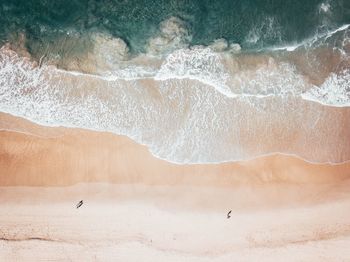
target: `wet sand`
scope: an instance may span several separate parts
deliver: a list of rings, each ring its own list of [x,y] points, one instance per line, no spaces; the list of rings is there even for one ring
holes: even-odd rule
[[[7,129],[0,132],[0,257],[5,261],[280,261],[347,261],[350,257],[350,163],[335,165],[308,163],[295,157],[278,155],[268,156],[244,162],[203,165],[176,165],[153,157],[145,147],[124,136],[74,129],[40,127],[25,120],[0,113],[0,128]],[[78,210],[75,205],[81,200],[85,202]],[[227,219],[227,213],[231,210],[231,217]]]

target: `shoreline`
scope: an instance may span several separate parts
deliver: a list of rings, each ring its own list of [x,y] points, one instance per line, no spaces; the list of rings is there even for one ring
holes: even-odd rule
[[[294,157],[277,155],[237,163],[177,165],[155,158],[145,147],[124,136],[74,129],[41,127],[22,119],[0,113],[1,123],[5,126],[42,135],[38,137],[14,131],[0,131],[0,256],[6,261],[34,261],[55,259],[65,261],[138,261],[148,258],[154,261],[177,261],[181,260],[201,262],[214,261],[296,261],[342,261],[349,257],[350,229],[349,219],[350,215],[350,163],[337,165],[321,164],[311,164]],[[81,200],[85,202],[78,210],[75,205]],[[230,210],[231,216],[226,218]]]
[[[347,6],[341,1],[322,0],[305,2],[251,1],[94,1],[25,1],[19,5],[7,0],[0,7],[0,110],[0,262],[29,261],[133,262],[138,261],[167,262],[250,262],[254,261],[319,262],[350,261],[350,26]]]
[[[0,177],[0,185],[64,186],[82,182],[132,183],[139,182],[149,184],[162,184],[167,183],[174,184],[190,182],[194,184],[203,185],[210,183],[220,186],[229,186],[252,183],[261,184],[274,182],[301,183],[318,183],[339,181],[350,177],[350,162],[335,165],[329,164],[313,164],[292,156],[278,155],[265,156],[246,161],[209,164],[190,164],[178,165],[154,157],[148,150],[146,146],[138,144],[129,138],[112,134],[78,129],[56,128],[49,128],[36,125],[28,121],[8,115],[1,114],[1,119],[7,119],[6,123],[12,123],[12,130],[17,127],[17,131],[1,131],[0,144],[1,155],[0,164],[4,171]],[[39,137],[17,132],[21,130],[43,136]],[[53,133],[57,137],[52,137]]]

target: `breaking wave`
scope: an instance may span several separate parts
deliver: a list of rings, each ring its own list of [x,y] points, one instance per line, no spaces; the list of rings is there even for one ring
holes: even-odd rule
[[[149,40],[148,47],[149,53],[134,55],[130,54],[127,44],[121,39],[100,33],[93,35],[94,48],[77,61],[67,59],[61,68],[41,61],[37,62],[19,54],[6,45],[0,49],[0,111],[25,118],[43,125],[74,127],[110,132],[125,135],[148,147],[152,154],[162,159],[177,163],[208,163],[243,160],[277,152],[296,155],[309,161],[338,163],[350,160],[350,141],[348,137],[350,129],[350,85],[348,25],[321,36],[314,40],[303,43],[292,49],[279,48],[251,53],[242,51],[239,45],[221,39],[208,46],[190,46],[190,35],[180,20],[172,18],[161,24],[160,34]],[[315,76],[315,67],[322,69]],[[327,53],[327,64],[323,59]]]

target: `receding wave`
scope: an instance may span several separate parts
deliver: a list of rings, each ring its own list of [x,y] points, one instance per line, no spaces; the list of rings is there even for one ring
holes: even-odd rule
[[[293,52],[278,51],[258,53],[244,53],[235,45],[229,45],[221,40],[210,46],[178,46],[181,41],[176,39],[175,49],[162,47],[164,54],[142,54],[130,57],[125,43],[99,34],[94,50],[85,61],[78,66],[68,60],[66,66],[68,71],[23,57],[8,46],[3,46],[0,51],[0,110],[44,125],[74,127],[105,131],[126,135],[140,143],[145,144],[155,156],[176,163],[205,163],[244,160],[276,152],[297,155],[309,161],[339,163],[350,159],[350,142],[348,138],[350,127],[350,103],[348,57],[347,52],[348,40],[344,37],[339,49],[330,48],[326,45],[309,49],[297,49]],[[313,58],[316,66],[323,62],[323,54],[332,61],[315,75],[311,73],[316,69],[304,61],[306,55]],[[175,28],[187,37],[186,32]],[[121,48],[113,53],[112,48]],[[333,34],[336,38],[340,30]]]

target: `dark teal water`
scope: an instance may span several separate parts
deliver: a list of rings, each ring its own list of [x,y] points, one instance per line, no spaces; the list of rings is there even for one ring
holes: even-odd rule
[[[82,35],[90,31],[97,31],[108,32],[114,36],[123,38],[133,52],[142,52],[149,37],[157,33],[160,22],[172,16],[176,16],[184,21],[189,31],[193,36],[191,44],[202,44],[206,45],[218,38],[224,38],[231,42],[238,43],[245,49],[263,48],[273,45],[280,45],[298,41],[311,36],[320,31],[326,31],[341,25],[350,23],[350,0],[321,1],[315,0],[233,0],[104,0],[0,0],[0,41],[3,43],[10,39],[9,35],[18,32],[26,33],[28,50],[36,48],[37,43],[49,41],[66,34],[70,30]],[[322,3],[330,8],[324,12],[320,7]]]

